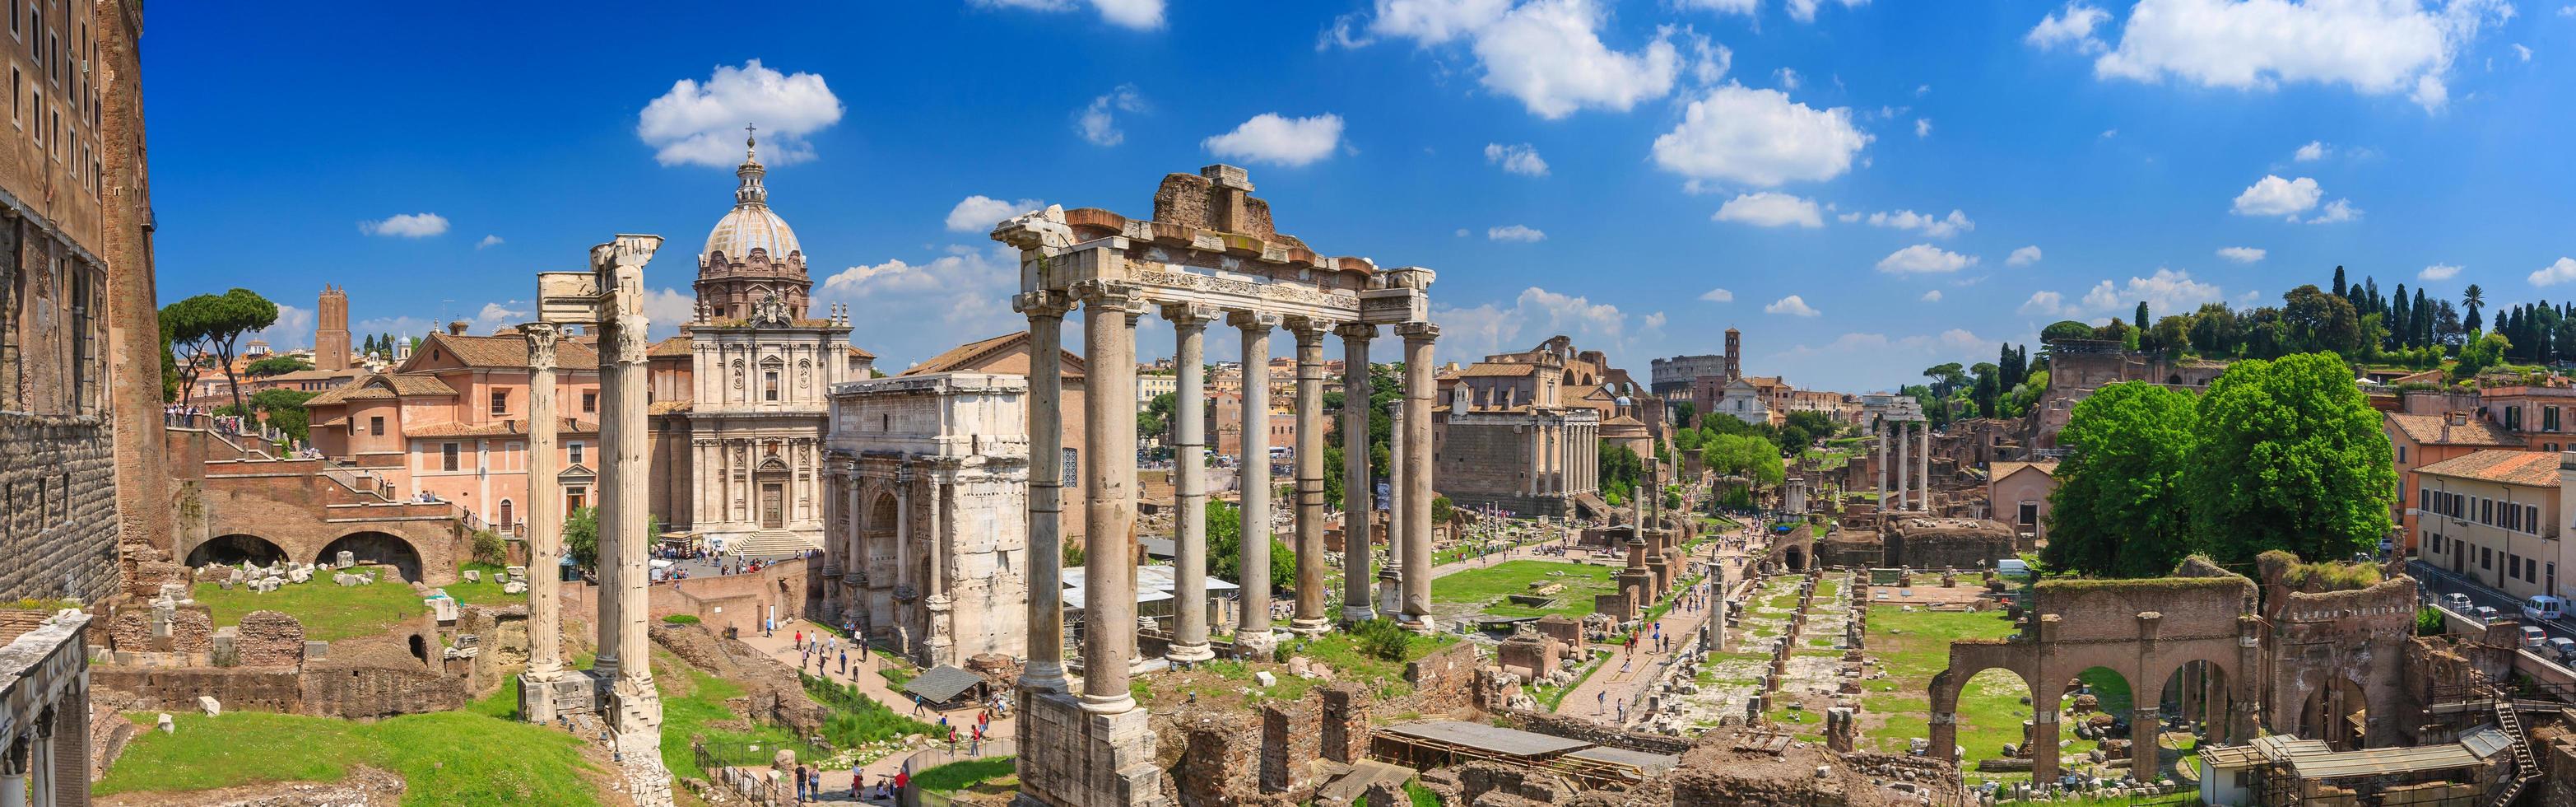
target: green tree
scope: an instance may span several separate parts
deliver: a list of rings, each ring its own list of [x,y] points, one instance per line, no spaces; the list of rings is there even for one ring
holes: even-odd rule
[[[243,402],[234,365],[240,340],[246,334],[269,327],[277,320],[278,309],[275,304],[246,289],[234,288],[222,295],[197,295],[165,306],[159,314],[175,348],[186,352],[190,363],[210,363],[222,372],[233,387],[234,407],[241,408]]]
[[[595,568],[598,555],[598,530],[597,507],[583,507],[574,510],[567,516],[562,532],[563,546],[571,555],[576,565],[584,569]]]
[[[1169,433],[1173,425],[1171,420],[1176,404],[1176,393],[1163,393],[1156,396],[1137,412],[1138,437],[1140,441],[1161,438],[1167,445],[1171,442]]]
[[[2459,353],[2458,360],[2450,370],[2449,377],[2453,382],[2471,381],[2479,374],[2501,363],[2512,346],[2502,333],[2488,333],[2475,342],[2463,348]]]
[[[1235,505],[1209,499],[1205,505],[1209,574],[1247,586],[1252,583],[1241,579],[1243,540],[1240,511]],[[1274,590],[1293,589],[1295,585],[1296,561],[1293,551],[1274,536],[1270,538],[1270,584]]]
[[[263,415],[266,423],[298,441],[309,441],[309,414],[305,403],[318,393],[281,388],[264,390],[255,393],[249,400],[251,408]]]
[[[1673,423],[1691,424],[1696,422],[1696,409],[1695,404],[1689,401],[1671,401],[1669,405]]]
[[[1716,436],[1705,443],[1702,449],[1702,464],[1719,475],[1742,476],[1754,483],[1755,488],[1765,488],[1778,485],[1785,479],[1785,465],[1778,446],[1763,437],[1730,434]]]
[[[2095,328],[2082,322],[2071,320],[2064,320],[2051,324],[2043,329],[2040,336],[2042,342],[2047,343],[2065,340],[2088,340],[2094,338]]]
[[[2133,324],[2135,328],[2142,331],[2147,330],[2150,326],[2149,316],[2150,312],[2148,304],[2142,300],[2137,303],[2135,310]]]
[[[1819,411],[1803,410],[1789,413],[1778,431],[1780,437],[1777,444],[1802,450],[1813,445],[1816,441],[1833,435],[1839,428],[1830,415]]]
[[[1605,440],[1599,442],[1597,452],[1597,478],[1605,500],[1612,505],[1623,504],[1642,477],[1643,461],[1635,452],[1620,444]]]
[[[2041,556],[2048,567],[2092,575],[2145,578],[2166,573],[2188,553],[2191,501],[2184,487],[2187,460],[2194,438],[2197,404],[2190,394],[2142,381],[2106,385],[2074,407],[2058,441],[2071,452],[2054,473],[2058,486],[2050,496],[2049,541]]]
[[[2462,305],[2465,309],[2464,330],[2471,332],[2479,331],[2481,327],[2481,311],[2485,304],[2482,288],[2477,284],[2472,283],[2465,288],[2462,294]]]
[[[282,355],[273,355],[250,363],[243,372],[254,378],[266,377],[313,369],[313,365],[301,357]]]
[[[2397,485],[2390,443],[2381,428],[2381,414],[2367,403],[2343,360],[2329,353],[2306,353],[2269,361],[2240,362],[2211,384],[2199,407],[2199,438],[2194,441],[2187,472],[2195,539],[2200,549],[2223,563],[2244,563],[2265,550],[2285,549],[2311,561],[2338,558],[2373,547],[2391,529],[2390,510]]]

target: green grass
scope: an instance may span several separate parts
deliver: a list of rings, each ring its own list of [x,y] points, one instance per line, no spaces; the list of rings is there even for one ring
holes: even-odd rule
[[[448,594],[462,604],[499,605],[519,604],[528,601],[525,594],[504,594],[501,578],[506,572],[506,567],[488,564],[470,562],[463,566],[464,570],[481,571],[483,580],[479,582],[465,582],[460,575],[459,582],[442,587]]]
[[[1415,780],[1408,780],[1405,785],[1406,792],[1413,807],[1441,807],[1437,794]]]
[[[1923,694],[1932,677],[1948,667],[1948,643],[1959,639],[2008,637],[2015,627],[1998,612],[1975,613],[1916,610],[1908,613],[1896,606],[1871,606],[1868,645],[1873,656],[1879,659],[1888,677],[1865,684],[1864,708],[1885,716],[1885,724],[1874,734],[1881,751],[1904,753],[1909,738],[1929,736],[1930,699]],[[2019,701],[2030,694],[2026,683],[2012,673],[1997,669],[1981,672],[1964,685],[1958,708],[1960,724],[1957,743],[1967,750],[1963,767],[1972,768],[1977,760],[1998,755],[2003,743],[2021,741],[2021,721],[2028,719],[2033,707]]]
[[[800,679],[809,696],[832,711],[822,730],[823,737],[836,747],[849,748],[915,734],[931,735],[937,733],[936,727],[895,711],[891,705],[880,702],[861,693],[856,686],[800,673]]]
[[[475,710],[399,716],[366,724],[333,718],[232,711],[216,717],[177,713],[175,735],[153,730],[147,714],[133,715],[141,731],[106,777],[93,784],[92,794],[187,791],[282,781],[330,782],[344,778],[350,765],[367,764],[400,774],[408,784],[404,805],[595,804],[599,802],[581,771],[597,770],[579,755],[580,740],[560,731],[496,718]]]
[[[1606,566],[1535,560],[1511,560],[1492,566],[1458,572],[1433,581],[1433,598],[1439,602],[1484,603],[1483,613],[1496,617],[1533,617],[1553,614],[1579,618],[1595,611],[1594,596],[1615,591],[1612,581],[1616,570]],[[1553,595],[1557,604],[1546,609],[1513,604],[1505,596],[1532,592],[1531,582],[1543,580],[1565,584],[1565,588]]]
[[[1193,665],[1193,670],[1218,677],[1214,685],[1138,680],[1131,682],[1131,695],[1147,706],[1184,702],[1193,696],[1212,697],[1218,692],[1247,687],[1254,689],[1261,700],[1296,700],[1304,697],[1313,688],[1338,681],[1359,683],[1372,688],[1380,697],[1395,698],[1411,692],[1413,686],[1403,678],[1407,664],[1460,641],[1455,635],[1410,636],[1401,661],[1389,660],[1370,654],[1354,634],[1339,630],[1311,637],[1298,637],[1280,646],[1287,655],[1307,657],[1332,669],[1332,680],[1300,678],[1270,664],[1276,684],[1267,688],[1259,687],[1254,672],[1264,668],[1238,660],[1210,660]]]
[[[953,762],[926,769],[911,779],[911,784],[922,792],[950,792],[969,790],[1000,792],[1005,779],[1015,790],[1016,778],[1015,757],[1001,757]]]
[[[398,623],[414,619],[428,610],[422,597],[388,567],[365,567],[379,572],[378,582],[370,585],[342,586],[333,583],[326,570],[316,570],[316,580],[301,584],[288,584],[269,594],[256,593],[244,584],[227,590],[212,581],[195,584],[191,596],[209,608],[215,627],[237,625],[242,617],[256,610],[274,610],[296,618],[303,624],[307,639],[327,641],[386,634]]]

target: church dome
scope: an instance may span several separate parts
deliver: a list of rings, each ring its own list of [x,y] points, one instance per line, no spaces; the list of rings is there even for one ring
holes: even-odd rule
[[[736,204],[715,226],[708,237],[702,256],[720,252],[729,258],[740,259],[755,249],[763,250],[774,261],[783,261],[801,248],[792,230],[766,203],[765,167],[757,161],[755,142],[746,138],[746,161],[737,168],[739,183],[736,193]]]

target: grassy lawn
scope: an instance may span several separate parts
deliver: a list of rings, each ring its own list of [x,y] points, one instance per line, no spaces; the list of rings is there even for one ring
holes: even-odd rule
[[[580,773],[598,769],[580,757],[578,740],[560,731],[495,718],[476,710],[399,716],[367,724],[332,718],[231,711],[214,718],[192,713],[176,713],[177,733],[164,734],[152,729],[152,714],[133,716],[142,730],[107,776],[92,785],[96,795],[136,792],[190,791],[267,782],[340,780],[352,764],[367,764],[400,774],[408,784],[404,805],[597,804],[591,785]]]
[[[243,616],[255,610],[275,610],[297,618],[303,625],[308,639],[325,641],[386,634],[395,623],[416,618],[427,610],[422,598],[387,567],[363,567],[380,572],[374,585],[342,586],[333,583],[328,569],[317,570],[313,582],[285,585],[272,593],[260,594],[241,584],[227,590],[212,582],[196,583],[191,596],[209,607],[215,627],[237,625]]]
[[[1338,681],[1361,683],[1376,690],[1382,697],[1398,697],[1411,691],[1411,684],[1403,679],[1406,664],[1459,641],[1455,635],[1444,634],[1410,637],[1402,662],[1387,660],[1367,653],[1356,636],[1340,629],[1311,637],[1297,637],[1280,646],[1290,656],[1302,656],[1326,665],[1333,671],[1332,680],[1302,678],[1288,674],[1285,664],[1231,660],[1212,660],[1194,664],[1188,676],[1158,676],[1151,680],[1141,679],[1131,682],[1131,693],[1141,704],[1178,703],[1195,698],[1209,698],[1248,687],[1256,691],[1258,700],[1295,700],[1303,697],[1313,688]],[[1254,673],[1269,670],[1277,683],[1265,689],[1259,685]]]
[[[1594,595],[1612,593],[1615,569],[1604,566],[1536,560],[1512,560],[1492,566],[1459,572],[1433,581],[1434,600],[1464,603],[1485,603],[1483,613],[1497,617],[1533,617],[1555,614],[1578,618],[1594,611]],[[1557,604],[1548,608],[1534,608],[1509,602],[1505,596],[1533,592],[1532,581],[1562,582],[1566,587],[1554,595]]]
[[[1948,667],[1948,643],[1960,639],[2009,637],[2015,627],[1999,613],[1904,611],[1898,606],[1872,606],[1869,618],[1869,651],[1887,671],[1887,678],[1866,683],[1865,709],[1885,716],[1885,724],[1874,734],[1881,751],[1904,754],[1909,738],[1929,736],[1928,719],[1930,708],[1927,688],[1932,677]],[[1958,744],[1967,750],[1964,767],[1972,768],[1977,759],[1997,756],[2003,743],[2020,741],[2020,724],[2030,716],[2031,706],[2019,702],[2030,693],[2021,678],[2003,670],[1987,670],[1968,681],[1960,696]]]
[[[924,792],[948,792],[965,791],[985,795],[1006,796],[1017,791],[1015,757],[1005,757],[954,762],[923,770],[911,780],[913,786]]]
[[[505,567],[479,563],[468,563],[462,568],[482,572],[483,581],[479,582],[467,582],[463,581],[443,587],[448,594],[462,604],[505,605],[526,603],[526,594],[505,594],[499,579],[506,571]]]

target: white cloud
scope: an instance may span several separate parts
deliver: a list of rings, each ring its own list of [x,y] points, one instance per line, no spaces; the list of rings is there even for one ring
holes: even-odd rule
[[[945,219],[945,228],[952,232],[985,233],[1004,219],[1046,207],[1044,202],[1032,199],[1023,199],[1015,202],[978,195],[970,195],[955,205]]]
[[[1539,287],[1526,287],[1508,306],[1488,303],[1470,308],[1434,308],[1431,318],[1442,326],[1441,351],[1445,356],[1484,356],[1507,349],[1524,349],[1537,339],[1558,334],[1568,335],[1587,348],[1596,346],[1616,352],[1628,346],[1627,315],[1614,305],[1592,302],[1588,298],[1552,292]],[[1641,318],[1649,331],[1662,325],[1653,314]]]
[[[254,339],[267,342],[273,351],[284,351],[311,346],[317,322],[316,311],[283,303],[277,305],[279,315],[269,327],[252,333],[244,342]],[[377,334],[382,331],[353,329],[352,339],[363,342],[365,336]],[[352,344],[353,351],[359,346]]]
[[[1685,10],[1700,10],[1751,15],[1756,12],[1760,4],[1760,0],[1673,0],[1673,5],[1677,8]]]
[[[1329,157],[1339,145],[1344,124],[1340,116],[1330,113],[1304,118],[1286,118],[1274,113],[1264,113],[1255,116],[1228,133],[1207,138],[1201,144],[1215,155],[1292,167],[1307,165]]]
[[[2404,93],[2428,109],[2438,109],[2448,97],[2442,79],[2455,57],[2489,20],[2500,22],[2514,13],[2504,0],[2449,0],[2436,4],[2402,0],[2142,0],[2131,11],[2117,48],[2095,60],[2097,76],[2155,82],[2168,76],[2209,87],[2267,89],[2286,82],[2344,85],[2367,95]]]
[[[656,160],[663,165],[691,164],[723,167],[737,164],[743,155],[737,136],[746,135],[744,125],[757,125],[766,163],[780,166],[814,158],[812,147],[804,138],[839,121],[845,108],[818,73],[780,74],[753,58],[740,67],[719,65],[704,84],[683,78],[642,110],[636,131],[641,140],[656,149]]]
[[[1792,101],[1780,91],[1728,85],[1711,90],[1705,97],[1689,102],[1680,125],[1655,140],[1651,154],[1662,169],[1695,180],[1723,180],[1771,188],[1790,181],[1823,181],[1847,173],[1855,156],[1873,139],[1853,126],[1848,107],[1820,110]]]
[[[2535,286],[2548,286],[2576,279],[2576,259],[2562,257],[2553,263],[2529,274],[2529,281]]]
[[[643,308],[648,321],[647,336],[656,340],[676,335],[680,324],[694,321],[696,299],[693,292],[686,292],[667,287],[660,289],[647,289],[643,295]]]
[[[1416,39],[1423,46],[1439,45],[1469,35],[1499,19],[1511,6],[1510,0],[1380,0],[1369,29],[1372,33]]]
[[[1703,39],[1667,25],[1657,29],[1654,39],[1636,51],[1614,51],[1599,36],[1609,17],[1597,0],[1530,0],[1516,4],[1508,0],[1379,0],[1367,30],[1372,35],[1411,39],[1424,48],[1464,40],[1481,68],[1480,82],[1485,88],[1520,101],[1530,113],[1554,120],[1588,107],[1624,111],[1643,101],[1670,93],[1685,61],[1672,38],[1678,34],[1690,39],[1702,58],[1691,69],[1705,83],[1723,72],[1723,48],[1709,48]],[[1371,40],[1349,34],[1347,20],[1338,20],[1323,39],[1350,47],[1366,44]]]
[[[2221,248],[2215,252],[2218,256],[2228,260],[2243,264],[2248,264],[2262,260],[2267,254],[2267,250],[2259,248],[2233,246]]]
[[[2419,271],[2419,280],[2437,281],[2448,280],[2456,276],[2462,271],[2463,267],[2458,265],[2442,264],[2432,264]]]
[[[2008,266],[2025,266],[2039,262],[2043,256],[2042,250],[2035,245],[2029,245],[2014,250],[2008,257],[2006,261]]]
[[[2237,215],[2258,216],[2285,216],[2295,219],[2297,215],[2315,207],[2322,195],[2322,189],[2313,178],[2301,177],[2294,180],[2286,180],[2276,175],[2266,175],[2234,198],[2233,210]]]
[[[1816,15],[1818,7],[1822,5],[1823,0],[1787,0],[1786,7],[1791,17],[1800,22],[1812,22]],[[1867,4],[1868,0],[1839,0],[1840,5],[1848,8]]]
[[[1487,234],[1488,240],[1509,242],[1528,243],[1536,242],[1545,239],[1543,231],[1518,224],[1488,228]]]
[[[1098,146],[1114,146],[1123,142],[1124,134],[1116,125],[1115,115],[1119,112],[1139,112],[1145,108],[1136,86],[1132,84],[1121,84],[1107,94],[1097,96],[1087,105],[1075,114],[1075,129],[1084,140]]]
[[[412,214],[399,214],[380,220],[359,222],[357,226],[365,234],[383,236],[411,238],[422,238],[444,234],[449,228],[449,221],[436,213],[424,212]]]
[[[1945,217],[1937,217],[1908,210],[1901,210],[1893,212],[1873,212],[1867,217],[1868,223],[1874,226],[1904,230],[1917,231],[1934,238],[1948,238],[1960,232],[1973,230],[1975,226],[1960,210],[1954,209]]]
[[[2576,17],[2576,4],[2564,5],[2556,12],[2558,16],[2567,17]]]
[[[2068,3],[2060,12],[2047,15],[2025,35],[2025,42],[2044,51],[2063,46],[2069,47],[2080,53],[2098,53],[2108,49],[2108,45],[2095,35],[2096,28],[2109,18],[2109,13],[2081,1]]]
[[[1931,90],[1930,84],[1919,85],[1914,92],[1915,96],[1919,98],[1928,94]]]
[[[2331,152],[2331,147],[2319,141],[2312,141],[2297,149],[2293,156],[2295,160],[2301,162],[2309,162],[2322,159]]]
[[[1546,176],[1549,172],[1548,165],[1531,144],[1526,143],[1511,145],[1489,143],[1484,150],[1484,154],[1489,163],[1500,165],[1506,172],[1529,176]]]
[[[2339,198],[2326,204],[2318,215],[2307,220],[2310,224],[2340,223],[2359,219],[2364,211],[2352,206],[2348,199]]]
[[[2149,277],[2130,277],[2124,284],[2116,285],[2110,280],[2101,280],[2085,294],[2080,307],[2059,306],[2059,315],[2072,317],[2084,312],[2099,314],[2125,312],[2141,300],[2148,303],[2152,312],[2180,313],[2195,309],[2202,303],[2225,300],[2219,287],[2193,280],[2188,273],[2161,267]],[[2032,304],[2040,301],[2037,294],[2023,308],[2027,314]]]
[[[1166,0],[1089,0],[1089,4],[1096,9],[1104,21],[1118,26],[1139,30],[1152,30],[1162,27]],[[968,0],[970,5],[986,8],[1010,8],[1054,12],[1073,10],[1078,4],[1073,0]]]
[[[2118,134],[2118,130],[2115,128],[2104,130],[2098,137],[2102,139],[2110,139],[2115,138]]]
[[[1796,71],[1788,67],[1780,67],[1775,72],[1776,83],[1785,91],[1795,91],[1800,88],[1800,79]]]
[[[980,248],[953,244],[933,259],[919,263],[894,258],[874,265],[850,266],[821,280],[814,288],[814,311],[830,303],[848,303],[863,311],[905,312],[901,316],[855,317],[852,342],[881,355],[881,366],[892,372],[962,342],[1025,328],[1025,319],[1010,310],[1008,300],[1018,283],[1018,254],[1005,244]]]
[[[2516,52],[2521,62],[2527,63],[2531,61],[2533,54],[2532,49],[2520,43],[2513,43],[2510,47]]]
[[[2039,291],[2032,294],[2030,298],[2018,309],[2020,313],[2028,315],[2061,316],[2070,313],[2064,304],[2062,294],[2055,291]]]
[[[1735,222],[1764,227],[1780,227],[1793,225],[1809,228],[1821,227],[1822,222],[1818,207],[1812,200],[1788,194],[1767,191],[1740,195],[1728,201],[1712,216],[1713,220]]]
[[[478,250],[500,245],[504,243],[504,239],[496,235],[487,234],[486,236],[479,240],[475,246]]]
[[[1459,228],[1454,231],[1454,235],[1458,237],[1467,237],[1471,232],[1465,228]]]
[[[1924,273],[1949,273],[1978,264],[1979,258],[1946,251],[1928,244],[1918,244],[1895,251],[1876,264],[1878,271],[1895,274]]]
[[[1722,288],[1714,288],[1698,297],[1703,301],[1722,303],[1731,303],[1734,299],[1734,295],[1730,290]]]
[[[1765,313],[1791,315],[1803,317],[1812,317],[1819,316],[1821,312],[1808,305],[1800,295],[1790,295],[1765,306]]]
[[[1915,132],[1918,138],[1927,138],[1932,129],[1932,122],[1927,118],[1917,118],[1914,125]]]
[[[1937,289],[1927,291],[1921,296],[1920,300],[1927,303],[1938,302],[1943,298],[1943,292]]]

